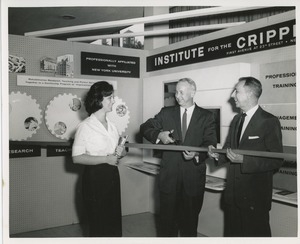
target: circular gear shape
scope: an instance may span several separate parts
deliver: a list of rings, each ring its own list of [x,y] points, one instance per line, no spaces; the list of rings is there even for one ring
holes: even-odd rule
[[[71,94],[67,94],[63,93],[65,94],[60,94],[52,99],[47,106],[45,113],[45,121],[48,129],[52,134],[58,138],[63,139],[69,140],[70,138],[74,138],[75,133],[77,125],[84,119],[88,116],[87,111],[86,113],[82,100],[75,95]]]
[[[9,130],[9,136],[10,140],[18,140],[16,141],[25,140],[28,138],[32,137],[32,135],[36,133],[39,128],[42,121],[42,111],[39,104],[37,104],[36,100],[31,97],[31,96],[24,93],[17,92],[17,93],[12,92],[9,96],[9,125],[10,123]]]
[[[129,117],[129,112],[128,108],[125,103],[121,99],[116,96],[114,99],[115,101],[111,112],[107,113],[107,116],[116,126],[120,135],[125,131],[128,125],[130,116]]]

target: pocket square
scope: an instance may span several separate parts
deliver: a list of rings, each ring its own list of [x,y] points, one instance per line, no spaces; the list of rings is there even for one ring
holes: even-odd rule
[[[258,136],[249,136],[248,138],[249,140],[254,139],[258,139],[260,137]]]

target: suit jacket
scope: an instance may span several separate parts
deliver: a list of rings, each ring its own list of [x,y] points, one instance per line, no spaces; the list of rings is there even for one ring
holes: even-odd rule
[[[236,163],[230,163],[227,178],[225,193],[224,195],[226,204],[235,204],[241,208],[252,208],[271,209],[273,178],[274,171],[281,167],[283,160],[281,159],[268,158],[244,155],[244,159],[242,164]],[[259,107],[249,122],[240,141],[239,147],[237,147],[236,140],[237,127],[241,116],[240,114],[235,116],[231,124],[228,136],[223,148],[228,148],[246,150],[277,152],[282,152],[282,138],[280,122],[276,117]],[[221,156],[218,163],[221,164],[229,161],[225,156]]]
[[[180,106],[175,106],[162,108],[160,112],[153,118],[147,120],[145,123],[140,126],[140,132],[147,140],[153,143],[156,143],[158,135],[161,131],[174,130],[173,135],[175,139],[180,140],[182,145],[204,147],[211,145],[216,145],[217,141],[215,123],[213,113],[196,105],[192,115],[190,123],[184,140],[182,143],[181,127]],[[190,196],[195,196],[203,194],[205,187],[206,165],[203,163],[207,156],[207,153],[200,153],[199,157],[200,161],[200,164],[195,164],[193,159],[186,161],[183,156],[181,151],[163,151],[159,177],[159,184],[161,192],[169,193],[173,193],[176,191],[177,181],[182,180],[185,192]]]

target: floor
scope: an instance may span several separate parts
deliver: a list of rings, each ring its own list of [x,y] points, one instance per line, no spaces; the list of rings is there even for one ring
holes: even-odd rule
[[[124,215],[122,219],[123,237],[157,237],[156,223],[157,219],[156,215],[149,213],[140,213],[142,214],[137,214],[125,216]],[[30,238],[35,237],[39,238],[43,237],[47,238],[52,237],[85,237],[86,231],[84,227],[79,224],[74,224],[72,225],[64,226],[41,230],[23,233],[11,235],[10,238],[16,238],[20,237],[25,238]],[[204,237],[200,234],[198,234],[198,237]]]

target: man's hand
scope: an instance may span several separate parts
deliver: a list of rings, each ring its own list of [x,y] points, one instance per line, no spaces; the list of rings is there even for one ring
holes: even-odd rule
[[[227,151],[227,153],[226,154],[228,159],[233,163],[243,163],[243,155],[234,153],[232,150],[233,149],[228,148]]]
[[[198,156],[197,152],[192,152],[185,150],[183,153],[183,155],[185,159],[186,160],[190,160],[194,158],[196,156]]]
[[[219,157],[219,153],[216,153],[212,152],[212,149],[215,149],[215,147],[211,145],[209,146],[208,147],[208,154],[209,158],[214,159],[217,161],[218,161]]]
[[[170,130],[172,131],[163,131],[159,133],[158,138],[163,144],[165,144],[174,143],[174,139],[169,136],[172,132],[173,133],[174,130]]]

